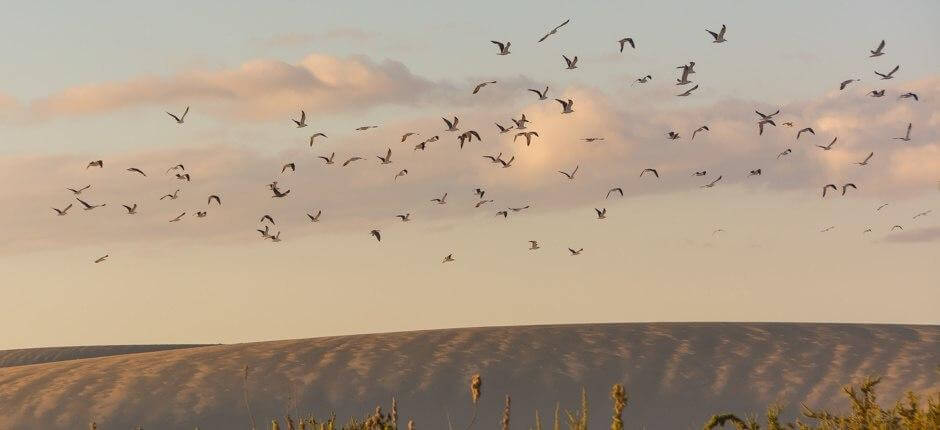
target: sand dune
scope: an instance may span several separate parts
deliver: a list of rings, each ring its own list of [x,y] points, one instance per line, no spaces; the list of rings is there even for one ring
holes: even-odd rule
[[[100,357],[167,350],[205,346],[200,344],[166,344],[162,345],[124,345],[90,346],[56,347],[7,350],[0,351],[0,368],[79,359]]]
[[[0,368],[0,429],[83,428],[94,417],[102,429],[151,428],[211,429],[246,428],[247,419],[242,396],[242,368],[252,366],[249,390],[258,423],[283,415],[326,414],[333,409],[342,418],[363,413],[397,395],[403,419],[414,418],[425,429],[446,428],[446,413],[460,429],[469,419],[468,378],[477,371],[485,377],[478,428],[490,428],[498,423],[504,393],[513,395],[513,421],[516,428],[529,428],[536,408],[548,414],[558,400],[564,407],[577,407],[581,386],[586,387],[592,409],[592,427],[601,428],[608,419],[610,384],[624,382],[631,399],[626,412],[627,428],[699,428],[709,414],[732,409],[738,413],[762,411],[767,404],[779,400],[789,405],[791,414],[801,400],[819,406],[846,407],[839,392],[841,385],[866,375],[883,375],[880,397],[893,402],[905,388],[923,392],[940,390],[940,377],[935,369],[940,361],[940,326],[862,325],[826,324],[679,323],[673,324],[605,324],[457,329],[210,346]]]

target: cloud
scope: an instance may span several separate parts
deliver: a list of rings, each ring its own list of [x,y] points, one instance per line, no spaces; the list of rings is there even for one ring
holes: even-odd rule
[[[921,228],[911,229],[893,233],[884,239],[885,242],[898,243],[919,243],[940,242],[940,227],[925,227]]]

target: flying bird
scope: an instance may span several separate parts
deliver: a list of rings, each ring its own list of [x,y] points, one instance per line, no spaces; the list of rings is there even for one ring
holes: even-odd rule
[[[221,200],[219,196],[217,195],[210,195],[208,198],[207,202],[207,206],[212,204],[210,203],[214,200],[216,201],[218,205],[221,205]]]
[[[759,176],[762,174],[762,170],[760,169],[757,169],[749,171],[749,177],[752,176]]]
[[[881,204],[877,209],[876,207],[876,211],[879,211],[890,204],[886,203],[883,203],[885,204]]]
[[[344,167],[348,166],[351,163],[360,160],[364,159],[363,158],[356,156],[354,156],[345,161],[342,165]]]
[[[477,196],[481,199],[483,199],[485,195],[486,191],[484,189],[480,188],[475,188],[473,192],[475,196]]]
[[[810,127],[806,127],[798,131],[796,138],[798,140],[800,136],[803,132],[807,132],[811,134],[815,135],[815,134],[814,130]]]
[[[413,135],[417,135],[419,133],[412,132],[408,132],[404,134],[403,134],[401,138],[401,143],[404,143],[408,138],[409,137]]]
[[[530,208],[530,205],[525,205],[527,206],[517,207],[513,207],[507,208],[510,210],[515,213],[517,213]]]
[[[547,85],[544,90],[540,91],[536,89],[528,89],[528,91],[532,92],[538,95],[540,101],[541,100],[546,100],[549,89]]]
[[[180,190],[181,189],[178,189],[171,194],[167,194],[161,197],[160,200],[162,200],[168,198],[171,200],[174,200],[178,198],[179,197],[178,194]]]
[[[355,130],[358,131],[364,131],[375,128],[378,128],[378,125],[364,125],[366,126],[361,126],[356,128]]]
[[[448,194],[448,193],[445,192],[442,196],[443,197],[431,199],[430,201],[436,203],[440,205],[446,204],[446,198]]]
[[[498,82],[494,80],[495,81],[487,81],[477,84],[472,92],[472,94],[477,94],[481,89],[487,85],[491,84],[495,84]]]
[[[569,247],[568,249],[571,255],[572,256],[576,256],[581,254],[583,250],[583,248],[580,248],[577,250],[574,249]]]
[[[535,131],[531,131],[529,132],[523,132],[517,133],[514,137],[514,142],[515,142],[517,138],[521,136],[525,137],[526,141],[526,146],[529,146],[531,142],[532,136],[539,137],[538,133]]]
[[[501,163],[503,169],[504,168],[510,168],[514,160],[514,156],[509,160],[507,161],[499,159],[498,161]]]
[[[57,213],[57,216],[63,216],[67,215],[68,210],[73,206],[72,204],[68,204],[64,209],[51,208]]]
[[[615,192],[619,193],[622,198],[624,195],[622,188],[618,187],[614,187],[616,188],[611,188],[607,193],[605,199],[609,199],[610,195]]]
[[[90,188],[92,186],[90,185],[85,185],[87,186],[77,189],[69,188],[65,188],[70,191],[75,195],[79,195],[85,190]]]
[[[296,120],[292,119],[292,120],[296,125],[297,128],[302,128],[307,126],[306,121],[306,115],[304,111],[302,109],[300,120]]]
[[[176,217],[170,220],[169,222],[177,222],[181,220],[184,215],[185,217],[186,213],[187,212],[184,212],[182,213]]]
[[[178,116],[172,113],[168,112],[165,112],[175,120],[177,124],[183,124],[186,116],[188,113],[190,108],[191,107],[187,106],[182,114],[183,115]]]
[[[932,212],[932,210],[926,210],[928,211],[921,212],[915,215],[914,215],[912,219],[916,219],[923,216],[926,216]]]
[[[833,146],[836,142],[838,138],[839,137],[835,137],[830,143],[830,144],[824,146],[822,145],[815,145],[815,146],[824,150],[827,151],[831,150]]]
[[[442,263],[446,263],[455,261],[454,257],[453,259],[453,254],[449,254],[443,259]]]
[[[390,148],[387,148],[387,151],[385,156],[377,156],[377,157],[380,161],[381,164],[390,164],[392,163],[391,158],[392,152]]]
[[[792,153],[792,149],[788,148],[779,154],[778,154],[777,158],[778,160],[781,156],[785,156],[788,155]]]
[[[296,168],[295,163],[291,162],[286,164],[282,167],[281,173],[284,173],[288,168],[293,172],[297,171],[296,170]]]
[[[176,179],[180,180],[184,180],[188,182],[192,181],[191,180],[189,173],[179,174],[178,172],[175,176]]]
[[[764,130],[764,126],[765,124],[769,124],[772,126],[776,126],[775,122],[773,120],[767,119],[763,119],[765,120],[761,120],[758,122],[759,130],[759,135],[763,135],[762,134]]]
[[[86,165],[86,170],[91,167],[94,167],[103,168],[103,161],[101,160],[95,160],[97,161],[93,161],[89,162],[87,166]]]
[[[465,132],[458,136],[459,145],[462,150],[465,142],[472,142],[474,137],[476,138],[478,142],[483,141],[477,131],[473,130],[470,130]]]
[[[828,232],[834,229],[836,227],[832,226],[830,226],[820,231],[821,232],[823,233]]]
[[[495,216],[503,216],[505,220],[506,219],[508,218],[508,214],[509,214],[508,210],[504,210],[502,211],[498,211]]]
[[[126,209],[127,213],[127,214],[132,215],[137,213],[137,209],[138,205],[135,203],[131,206],[125,205],[121,205]]]
[[[487,155],[482,156],[482,158],[489,159],[493,164],[497,164],[501,161],[501,157],[502,153],[499,153],[497,156]]]
[[[874,90],[869,93],[870,96],[873,97],[880,98],[878,97],[883,97],[885,94],[886,89],[883,89],[879,90]]]
[[[290,189],[287,190],[282,192],[277,186],[272,186],[271,188],[272,194],[273,192],[272,198],[282,198],[287,196],[291,191]]]
[[[602,209],[595,208],[596,213],[597,215],[597,219],[601,220],[606,219],[607,208],[600,208]]]
[[[309,146],[312,147],[314,143],[316,137],[321,137],[328,138],[326,137],[328,136],[321,132],[319,132],[310,136],[309,141]]]
[[[100,257],[95,260],[94,261],[95,264],[100,263],[105,261],[109,256],[108,254],[105,255]]]
[[[269,239],[276,243],[281,241],[280,236],[281,232],[279,230],[276,235],[270,236],[269,235]]]
[[[444,131],[458,131],[457,125],[459,121],[459,119],[455,116],[452,122],[446,118],[441,118],[445,123],[447,125],[447,129]]]
[[[539,243],[537,241],[533,240],[529,240],[530,246],[528,249],[531,250],[536,250],[540,249]]]
[[[675,140],[680,138],[680,135],[677,133],[673,131],[671,131],[667,133],[667,138],[671,140]]]
[[[207,214],[207,211],[198,211],[194,214],[199,218],[205,218]]]
[[[894,225],[891,229],[891,231],[894,231],[896,229],[902,230],[903,232],[903,227],[899,225]]]
[[[262,234],[262,239],[266,239],[270,237],[269,230],[269,226],[265,225],[263,230],[259,229],[255,230]]]
[[[871,53],[870,57],[876,57],[880,56],[884,54],[883,50],[885,46],[885,40],[882,40],[876,48],[876,49],[869,52]]]
[[[266,221],[270,222],[271,225],[276,225],[276,223],[272,216],[271,216],[267,214],[263,216],[262,216],[259,222],[262,223]]]
[[[835,191],[838,189],[836,185],[832,184],[828,184],[824,186],[822,192],[822,196],[824,199],[827,193],[827,190],[831,188],[834,192]]]
[[[476,209],[483,205],[488,203],[492,203],[495,201],[493,200],[480,200],[474,205]]]
[[[565,100],[559,99],[554,99],[561,104],[563,109],[562,114],[566,114],[574,112],[573,111],[572,107],[573,105],[573,100],[569,99]]]
[[[606,139],[603,137],[588,137],[581,139],[584,141],[590,143],[598,141],[602,141]]]
[[[847,183],[842,186],[842,195],[843,197],[846,193],[848,188],[852,188],[853,190],[857,190],[857,188],[855,184],[851,183]]]
[[[633,39],[628,37],[627,38],[623,38],[617,41],[619,45],[620,51],[622,53],[625,47],[625,44],[629,44],[631,48],[635,49],[635,44]]]
[[[705,132],[710,131],[710,130],[707,125],[704,125],[693,131],[692,136],[690,140],[694,140],[695,137],[698,132]]]
[[[181,170],[185,171],[186,170],[183,164],[178,164],[176,165],[171,167],[164,173],[168,174],[171,171]]]
[[[911,139],[910,135],[912,127],[912,123],[909,123],[907,127],[905,136],[901,137],[894,137],[895,140],[910,141]]]
[[[559,171],[557,172],[566,176],[568,180],[573,180],[579,168],[579,164],[571,173],[568,173],[563,171]]]
[[[322,210],[318,210],[315,216],[309,213],[306,214],[311,222],[315,223],[319,222],[321,214],[322,214]]]
[[[919,101],[919,98],[917,94],[912,92],[906,92],[908,93],[901,94],[898,99],[903,99],[912,98],[916,101]]]
[[[513,129],[515,127],[511,126],[507,128],[498,123],[495,123],[495,124],[499,130],[500,134],[506,133]]]
[[[569,23],[570,19],[568,19],[559,25],[555,27],[546,34],[543,36],[538,40],[539,43],[543,41],[549,37],[550,36],[557,33],[558,30]]]
[[[334,164],[333,160],[335,156],[335,152],[333,152],[329,157],[323,156],[318,156],[318,158],[325,160],[325,164],[330,165]]]
[[[637,83],[641,83],[641,84],[645,83],[654,78],[650,75],[648,75],[635,79],[632,85]]]
[[[570,69],[575,69],[577,68],[578,56],[574,56],[574,57],[570,59],[565,55],[563,55],[563,57],[567,65],[566,69],[572,70]]]
[[[703,170],[704,171],[696,171],[692,174],[695,176],[705,176],[707,175],[707,171]]]
[[[408,222],[411,220],[410,217],[410,213],[407,213],[403,215],[400,214],[395,216],[398,218],[403,222]]]
[[[708,184],[701,186],[703,188],[711,188],[715,186],[722,178],[721,174],[720,176]]]
[[[853,82],[856,82],[860,80],[858,79],[847,79],[849,80],[845,80],[840,83],[840,90],[844,90],[847,86]]]
[[[899,69],[899,65],[897,65],[889,72],[884,74],[876,71],[874,73],[879,76],[880,76],[882,80],[892,79],[893,78],[893,74],[897,72]]]
[[[659,178],[659,175],[657,170],[652,168],[647,168],[643,170],[642,170],[640,175],[638,176],[642,178],[644,174],[648,172],[653,174],[656,178]]]
[[[713,43],[721,43],[726,41],[725,37],[724,36],[726,32],[726,25],[723,24],[720,31],[718,33],[711,31],[707,29],[705,30],[712,36],[713,40],[714,38]]]
[[[510,50],[511,42],[507,42],[503,43],[504,42],[497,41],[493,40],[495,41],[491,41],[491,43],[498,45],[499,51],[497,55],[508,55],[510,54]]]
[[[403,169],[397,173],[394,177],[394,181],[395,179],[397,182],[397,178],[400,177],[404,176],[408,174],[408,170],[407,169]]]
[[[141,170],[135,167],[132,167],[125,170],[129,171],[127,172],[137,173],[141,175],[146,177],[147,175]]]
[[[517,130],[522,130],[526,128],[526,123],[531,122],[532,121],[527,120],[525,114],[522,114],[521,118],[518,120],[511,118],[511,119],[514,123]]]
[[[870,153],[864,160],[860,162],[856,162],[855,164],[857,164],[861,166],[865,166],[868,165],[869,160],[873,157],[874,153],[872,152],[871,152]]]
[[[381,234],[380,230],[376,229],[374,229],[370,231],[370,235],[376,238],[376,240],[380,242],[381,240]]]
[[[779,108],[778,110],[771,114],[765,114],[759,111],[755,110],[755,113],[759,116],[760,116],[761,120],[771,120],[772,118],[780,113],[780,112]]]

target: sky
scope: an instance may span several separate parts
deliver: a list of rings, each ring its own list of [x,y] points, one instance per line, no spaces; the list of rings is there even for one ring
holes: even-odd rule
[[[634,321],[774,321],[938,323],[940,227],[940,81],[938,53],[940,6],[928,0],[890,7],[880,2],[794,2],[778,8],[755,2],[514,2],[434,3],[209,2],[6,4],[0,22],[11,36],[0,41],[0,178],[0,220],[7,228],[0,246],[0,325],[26,328],[0,332],[0,349],[85,344],[232,342],[465,326]],[[529,147],[496,129],[524,112],[539,135]],[[460,131],[477,130],[483,139],[461,148],[439,118],[458,116]],[[87,212],[76,206],[61,218],[51,209],[77,203],[67,187],[93,186],[79,197],[107,206]],[[696,61],[692,96],[679,98],[678,66]],[[282,242],[263,240],[255,230],[262,215],[275,217]],[[759,136],[755,111],[781,112]],[[163,173],[178,162],[185,164],[191,183]],[[482,157],[501,153],[516,163],[503,170]],[[715,45],[704,29],[716,30],[727,24],[727,42]],[[275,200],[265,185],[275,180],[292,194]],[[510,55],[500,57],[490,40],[511,41]],[[574,100],[574,113],[563,115],[555,97]],[[192,107],[182,126],[165,114]],[[477,187],[496,202],[475,208]],[[618,51],[617,39],[632,36],[637,48]],[[542,43],[536,40],[567,18],[572,21]],[[289,119],[306,112],[309,126],[298,130]],[[578,69],[566,70],[562,55],[579,56]],[[439,135],[426,151],[413,151],[416,142]],[[541,101],[526,89],[547,87],[549,100]],[[887,43],[883,57],[867,56],[883,38]],[[822,186],[838,184],[840,191],[822,199]],[[328,166],[316,157],[336,152],[336,165]],[[393,151],[393,164],[378,164],[387,147]],[[210,193],[222,196],[222,206],[205,205]],[[127,215],[120,205],[138,203],[138,215]],[[897,140],[909,123],[913,124],[910,142]],[[530,205],[504,219],[496,211]],[[889,71],[901,65],[891,81],[872,73]],[[320,222],[311,224],[305,214],[323,210]],[[656,168],[661,178],[638,175],[644,168]],[[318,131],[328,135],[309,146],[309,136]],[[607,219],[597,220],[594,208],[607,208]],[[105,168],[86,169],[87,162],[100,159]],[[573,181],[557,173],[580,168]],[[471,95],[476,83],[498,81]],[[158,199],[179,188],[179,200]],[[446,206],[429,202],[448,192]],[[897,97],[905,92],[918,93],[919,101]],[[381,243],[369,236],[371,229],[382,230]],[[528,240],[538,240],[542,249],[530,252]],[[403,224],[394,215],[407,213],[413,220]],[[648,74],[654,78],[643,85],[632,81]],[[854,164],[875,152],[867,167]],[[803,126],[816,131],[794,139]],[[840,81],[859,79],[840,92]],[[604,198],[613,186],[625,193]],[[365,159],[340,167],[352,155]],[[858,185],[842,196],[843,183]],[[297,172],[280,172],[291,161]],[[881,99],[867,94],[885,88]],[[720,176],[714,188],[700,188]]]

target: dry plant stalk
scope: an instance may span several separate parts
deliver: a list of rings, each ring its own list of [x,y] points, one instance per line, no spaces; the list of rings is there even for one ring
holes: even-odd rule
[[[624,387],[620,384],[614,384],[611,391],[611,396],[613,400],[614,409],[614,413],[612,417],[611,430],[623,430],[624,426],[622,415],[623,411],[627,404],[628,400]]]
[[[511,399],[510,395],[506,395],[505,401],[505,405],[502,420],[502,430],[509,430],[510,426]]]

